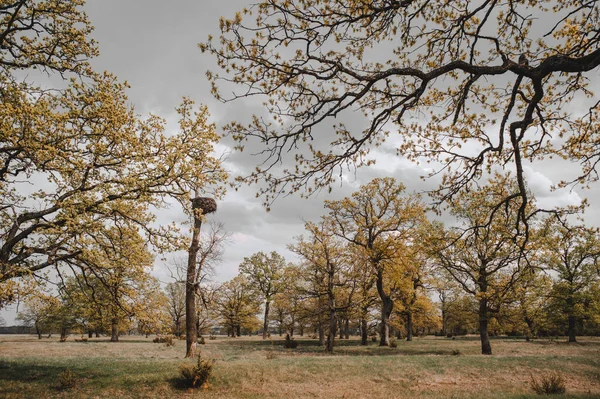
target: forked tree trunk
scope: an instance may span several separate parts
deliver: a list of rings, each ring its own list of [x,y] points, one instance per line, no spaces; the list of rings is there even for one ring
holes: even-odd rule
[[[390,296],[386,294],[383,288],[383,272],[379,269],[377,276],[376,285],[378,293],[382,302],[381,313],[380,338],[379,346],[389,346],[389,332],[390,334],[389,318],[393,310],[393,302]]]

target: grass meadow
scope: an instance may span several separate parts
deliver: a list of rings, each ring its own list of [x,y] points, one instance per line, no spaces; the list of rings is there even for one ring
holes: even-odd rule
[[[379,348],[376,342],[361,348],[357,339],[339,341],[334,354],[326,355],[315,340],[298,337],[299,347],[295,349],[283,349],[283,340],[279,337],[264,341],[258,337],[208,339],[202,347],[202,356],[216,360],[208,388],[191,390],[183,386],[178,378],[178,366],[184,361],[185,341],[176,341],[175,346],[169,347],[139,336],[123,337],[119,343],[110,343],[106,337],[91,339],[87,342],[76,342],[73,336],[63,343],[56,338],[38,340],[36,336],[14,335],[0,335],[0,398],[217,398],[411,398],[542,398],[530,388],[531,375],[538,377],[558,370],[566,380],[566,393],[552,398],[600,398],[600,339],[580,337],[576,345],[561,341],[538,340],[531,342],[514,339],[496,339],[492,341],[494,356],[479,355],[480,345],[476,338],[416,338],[413,342],[397,341],[397,348]],[[59,376],[68,368],[73,372],[76,384],[72,389],[59,389]]]

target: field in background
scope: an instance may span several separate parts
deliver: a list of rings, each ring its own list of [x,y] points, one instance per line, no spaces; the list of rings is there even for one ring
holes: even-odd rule
[[[214,398],[530,398],[542,397],[533,393],[529,386],[531,375],[538,376],[559,370],[566,379],[567,394],[556,398],[600,398],[600,339],[579,337],[581,342],[576,344],[539,340],[532,342],[510,339],[497,339],[492,341],[494,356],[481,356],[477,339],[417,338],[413,342],[397,341],[398,348],[380,348],[373,342],[367,347],[360,347],[356,339],[338,341],[335,354],[325,355],[315,340],[300,338],[298,349],[284,349],[280,336],[263,342],[259,337],[209,340],[202,347],[203,356],[215,359],[214,373],[208,389],[191,391],[181,386],[178,380],[178,366],[184,361],[185,341],[177,341],[173,347],[152,343],[152,337],[122,337],[120,343],[109,343],[106,337],[92,339],[87,342],[75,342],[73,336],[63,343],[54,338],[38,340],[35,336],[0,335],[0,398],[187,398],[191,397]],[[61,391],[57,387],[58,376],[68,367],[75,373],[77,385],[74,389]]]

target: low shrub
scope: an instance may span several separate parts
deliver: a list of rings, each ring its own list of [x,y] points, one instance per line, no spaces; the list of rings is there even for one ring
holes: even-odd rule
[[[197,342],[198,342],[198,344],[204,345],[206,344],[205,339],[203,336],[200,336]]]
[[[566,392],[566,389],[564,377],[558,372],[553,372],[543,376],[542,375],[538,381],[532,374],[530,383],[531,387],[536,393],[541,395],[556,394],[562,394]]]
[[[284,345],[284,348],[290,349],[294,349],[297,348],[298,344],[299,343],[292,338],[291,338],[289,334],[286,334]]]
[[[209,339],[212,340],[216,340],[217,337],[215,337],[217,336],[211,333],[209,336]]]
[[[397,343],[395,338],[390,338],[389,343],[389,347],[393,348],[397,348]]]
[[[171,335],[157,335],[153,340],[154,343],[161,343],[166,344],[164,345],[168,347],[176,345],[175,344],[174,337]]]
[[[200,353],[196,364],[184,363],[179,366],[180,376],[181,380],[189,387],[194,388],[205,386],[206,387],[208,380],[211,376],[214,363],[210,360],[206,360],[202,359]]]
[[[451,354],[455,356],[461,355],[461,351],[457,349],[453,349],[455,350],[452,350]]]
[[[58,389],[62,390],[66,390],[74,388],[76,385],[76,377],[72,371],[67,366],[67,369],[59,374],[58,377]]]

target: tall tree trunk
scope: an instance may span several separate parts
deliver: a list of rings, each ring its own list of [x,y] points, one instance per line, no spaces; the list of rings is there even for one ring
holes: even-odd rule
[[[88,329],[88,337],[90,340],[93,336],[93,331],[92,329]]]
[[[568,342],[571,343],[577,342],[576,339],[576,318],[573,314],[569,314],[568,317]]]
[[[386,294],[383,288],[383,270],[380,268],[377,273],[376,287],[379,295],[382,302],[381,313],[380,338],[380,346],[389,346],[389,332],[390,328],[389,323],[389,318],[392,312],[393,308],[393,302],[390,296]]]
[[[572,295],[569,295],[566,300],[567,310],[568,328],[567,333],[568,331],[568,343],[574,342],[578,342],[576,340],[576,318],[574,314],[574,300]]]
[[[341,317],[338,320],[339,335],[339,339],[342,340],[344,337],[343,320]]]
[[[42,338],[42,332],[40,328],[39,327],[39,323],[36,321],[34,324],[38,338],[39,339],[41,340]]]
[[[446,298],[442,295],[440,295],[440,304],[442,321],[441,334],[445,336],[448,332],[447,331],[447,321],[446,302]]]
[[[488,318],[489,320],[488,311],[487,300],[485,297],[479,300],[479,329],[480,333],[481,345],[482,354],[487,355],[491,355],[492,353],[491,343],[490,342],[488,332]]]
[[[194,208],[194,227],[192,233],[192,239],[188,253],[186,280],[186,358],[195,357],[197,344],[196,316],[196,273],[197,256],[199,249],[199,238],[202,221],[200,216],[195,213],[199,210]]]
[[[119,338],[118,320],[115,316],[111,321],[111,337],[110,341],[113,342],[118,342]]]
[[[319,321],[318,331],[319,341],[319,346],[323,346],[325,343],[325,338],[323,322],[321,321]]]
[[[270,299],[267,299],[265,305],[264,319],[263,330],[263,340],[266,340],[268,336],[268,328],[269,324],[268,322],[270,303]]]
[[[412,330],[413,332],[413,315],[411,310],[408,310],[406,314],[407,314],[407,319],[406,326],[407,334],[406,341],[412,341],[413,335]]]
[[[365,346],[368,345],[368,326],[367,321],[365,317],[361,318],[361,345]]]
[[[344,337],[345,339],[349,339],[349,333],[350,335],[349,326],[349,318],[346,318],[344,328]]]
[[[393,309],[393,303],[391,299],[387,296],[384,298],[382,298],[381,323],[380,334],[380,341],[379,346],[389,346],[389,339],[390,331],[389,318]]]
[[[326,352],[327,352],[331,353],[333,350],[336,332],[336,320],[337,322],[336,311],[334,307],[330,308],[329,323],[329,332],[327,337],[326,348]]]
[[[238,337],[241,337],[241,325],[238,324],[236,327],[236,332]]]

